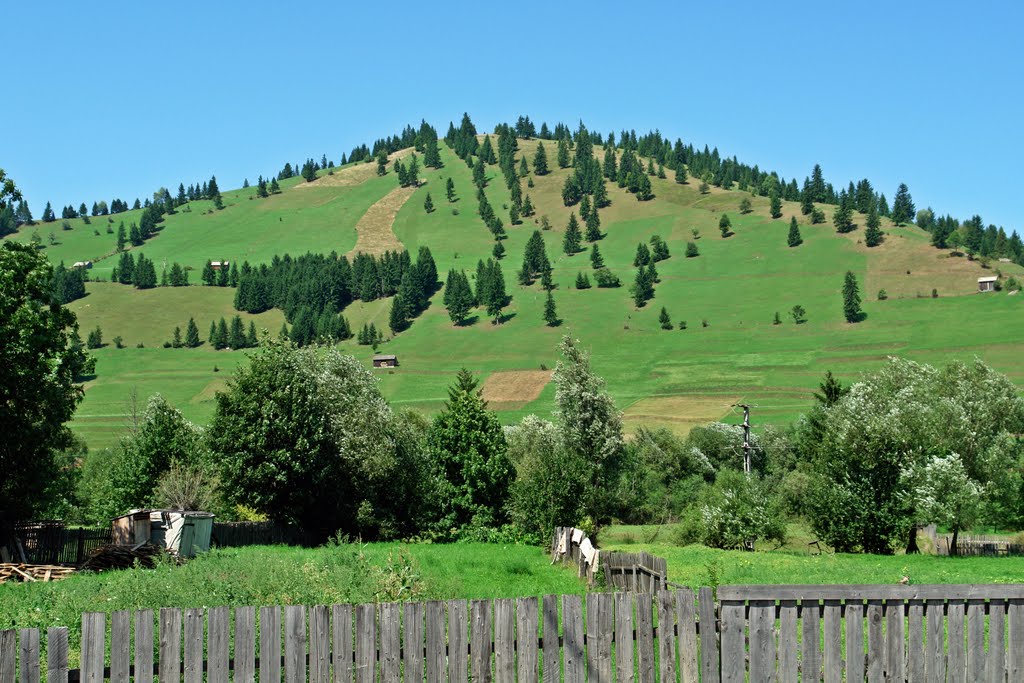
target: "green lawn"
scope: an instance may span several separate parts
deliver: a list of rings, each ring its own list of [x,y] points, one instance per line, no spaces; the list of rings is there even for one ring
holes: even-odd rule
[[[683,433],[696,423],[731,417],[732,403],[752,403],[754,425],[791,422],[810,405],[810,394],[827,369],[849,383],[894,355],[937,364],[978,356],[1023,386],[1024,295],[973,294],[981,265],[931,248],[922,230],[884,224],[888,239],[874,250],[861,244],[862,227],[847,235],[836,234],[830,224],[808,226],[797,205],[786,202],[781,220],[769,219],[766,198],[753,198],[753,213],[740,216],[737,205],[747,192],[715,190],[700,196],[695,185],[654,179],[655,200],[642,203],[613,184],[608,185],[612,205],[600,212],[605,237],[599,243],[605,262],[624,281],[621,289],[574,290],[576,274],[591,271],[587,253],[564,256],[561,235],[571,210],[562,204],[560,190],[569,169],[557,169],[524,188],[538,212],[518,227],[507,224],[508,191],[497,167],[488,167],[487,196],[509,231],[503,268],[512,302],[500,327],[478,314],[470,325],[453,328],[438,296],[408,331],[385,343],[381,350],[399,355],[401,368],[381,372],[381,389],[394,406],[432,413],[441,406],[454,373],[463,365],[485,378],[495,371],[553,368],[559,336],[570,333],[593,350],[593,364],[625,412],[627,426],[665,425]],[[244,355],[238,352],[155,348],[194,315],[205,339],[210,320],[231,314],[232,291],[198,286],[142,292],[118,284],[92,283],[87,297],[73,304],[83,331],[100,325],[107,340],[121,334],[130,348],[97,351],[98,369],[73,426],[96,449],[116,442],[125,400],[133,386],[141,398],[159,390],[198,423],[209,419],[214,392]],[[207,258],[266,262],[275,254],[352,249],[356,224],[366,209],[397,185],[393,172],[380,178],[363,169],[349,168],[309,185],[296,178],[283,182],[283,193],[265,200],[249,199],[253,189],[225,192],[225,210],[210,212],[209,202],[197,202],[167,219],[159,235],[140,249],[159,266],[177,261],[192,267],[193,283]],[[422,184],[397,214],[392,230],[411,252],[428,244],[443,276],[450,267],[474,273],[477,261],[490,255],[493,240],[477,214],[470,169],[442,145],[443,169],[423,169]],[[541,215],[548,215],[554,229],[543,234],[553,266],[560,327],[546,327],[542,320],[544,295],[538,284],[523,288],[515,282],[525,244]],[[75,219],[72,231],[61,231],[59,223],[34,228],[45,238],[52,227],[59,245],[44,247],[51,260],[73,261],[112,252],[116,235],[105,233],[105,219],[93,219],[90,227]],[[655,299],[637,311],[629,294],[636,245],[656,233],[666,239],[673,256],[659,264]],[[853,326],[843,322],[840,290],[846,270],[853,270],[861,284],[866,320]],[[549,384],[534,401],[502,404],[501,419],[509,423],[528,413],[549,414],[555,393]],[[371,320],[386,330],[389,301],[352,305],[346,312],[354,329]],[[804,244],[792,249],[785,245],[790,215],[799,217]],[[282,316],[277,310],[256,317],[257,325],[277,334]],[[674,322],[686,321],[687,329],[660,330],[657,316],[664,305]],[[735,235],[721,239],[717,226],[722,212],[730,214]],[[373,351],[348,341],[341,345],[368,364]],[[699,257],[683,257],[693,230],[699,231]],[[807,309],[807,323],[795,325],[788,314],[796,303]],[[452,177],[459,201],[446,202],[443,183]],[[91,271],[106,278],[114,259],[105,259]],[[361,184],[338,184],[342,174],[355,172]],[[422,202],[429,191],[437,210],[427,215]],[[520,150],[532,159],[537,141],[525,141]],[[1005,274],[1021,275],[1023,268],[997,263]],[[890,294],[886,301],[876,299],[879,288]],[[546,142],[549,159],[554,159],[554,145]],[[32,228],[13,238],[28,239]],[[783,324],[771,324],[777,311]]]

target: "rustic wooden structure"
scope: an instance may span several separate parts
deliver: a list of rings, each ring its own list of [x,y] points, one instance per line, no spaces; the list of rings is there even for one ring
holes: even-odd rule
[[[620,590],[652,593],[666,589],[670,586],[683,587],[667,580],[667,561],[663,558],[646,553],[628,553],[600,551],[582,530],[571,527],[557,527],[554,532],[551,547],[552,562],[575,563],[579,568],[579,576],[587,579],[591,586],[602,568],[606,586]]]
[[[987,276],[978,278],[978,292],[990,292],[995,291],[996,284],[998,280],[998,276]]]
[[[356,605],[169,609],[82,614],[81,643],[69,643],[68,628],[51,628],[45,633],[47,683],[152,683],[154,675],[163,683],[279,683],[387,683],[546,682],[735,683],[746,681],[1019,681],[1024,679],[1024,584],[1005,585],[721,586],[716,601],[711,588],[640,593],[604,593],[489,600],[461,600]],[[0,630],[0,683],[41,683],[41,635],[38,629]],[[78,645],[80,669],[69,669],[69,645]]]
[[[399,366],[397,355],[389,354],[379,354],[372,357],[373,368],[388,368],[397,367]]]
[[[306,541],[306,537],[302,530],[297,527],[273,521],[259,522],[218,522],[214,521],[212,530],[211,545],[219,547],[237,547],[257,545],[276,545],[280,544],[295,545],[303,545]]]
[[[67,529],[63,522],[50,521],[17,522],[14,526],[14,535],[20,550],[24,550],[24,557],[21,561],[28,564],[43,564],[79,566],[94,548],[111,543],[111,528],[87,528]]]

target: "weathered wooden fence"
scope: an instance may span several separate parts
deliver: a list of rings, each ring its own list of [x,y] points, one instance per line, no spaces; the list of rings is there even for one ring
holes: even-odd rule
[[[638,553],[611,552],[598,550],[582,530],[570,527],[555,527],[551,545],[552,561],[571,562],[578,565],[580,577],[587,578],[591,586],[602,567],[606,585],[620,590],[653,593],[673,587],[682,588],[680,584],[672,584],[667,577],[667,561],[663,558],[644,552]]]
[[[354,605],[175,609],[83,614],[79,669],[69,669],[68,628],[53,628],[46,631],[46,683],[153,683],[229,683],[347,683],[564,681],[571,683],[627,681],[643,683],[767,681],[1024,681],[1024,584],[997,586],[722,586],[715,601],[711,589],[663,591],[656,594],[604,593],[512,599]],[[40,632],[35,629],[0,631],[0,683],[40,683],[42,666]]]
[[[18,553],[24,552],[24,561],[31,564],[71,565],[76,566],[82,563],[93,549],[111,542],[111,527],[93,528],[66,528],[63,522],[51,521],[19,522],[13,528],[19,544]]]
[[[277,544],[300,545],[306,540],[305,534],[297,527],[273,521],[265,522],[214,522],[211,535],[211,544],[218,547],[239,547],[255,545],[273,545]]]

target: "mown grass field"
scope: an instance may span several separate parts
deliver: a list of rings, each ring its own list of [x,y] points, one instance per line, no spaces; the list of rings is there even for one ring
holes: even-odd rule
[[[622,288],[574,290],[576,272],[592,272],[587,253],[562,254],[562,233],[571,210],[562,205],[560,190],[568,170],[558,169],[522,188],[537,208],[537,216],[516,227],[507,224],[509,195],[497,166],[489,167],[487,195],[509,231],[502,265],[512,302],[500,327],[480,316],[469,326],[453,327],[437,293],[429,309],[407,330],[380,349],[400,356],[401,368],[380,372],[382,391],[395,406],[431,413],[441,406],[454,373],[463,365],[485,378],[493,372],[553,368],[559,336],[569,332],[593,351],[593,367],[605,377],[629,425],[665,425],[683,433],[696,423],[730,417],[732,403],[753,403],[755,424],[791,422],[810,405],[810,395],[827,369],[848,383],[895,355],[937,364],[978,356],[1023,385],[1024,295],[974,294],[981,265],[932,248],[923,230],[886,224],[887,241],[872,250],[861,244],[863,225],[849,235],[837,235],[830,223],[808,226],[795,203],[786,203],[782,219],[770,220],[766,198],[752,198],[754,212],[740,216],[737,205],[747,193],[714,189],[702,196],[694,179],[687,186],[653,178],[656,199],[642,203],[613,184],[608,185],[612,205],[600,211],[604,239],[598,242],[605,262],[623,281]],[[241,352],[155,348],[194,315],[204,339],[211,319],[232,315],[232,290],[200,287],[143,291],[107,283],[90,283],[88,297],[73,304],[83,331],[101,325],[106,341],[120,334],[129,348],[98,350],[98,375],[89,385],[73,427],[96,449],[116,443],[126,396],[133,386],[141,398],[159,390],[198,423],[210,417],[213,393],[245,355]],[[210,202],[197,202],[167,219],[159,235],[139,249],[160,266],[177,261],[193,268],[192,282],[207,259],[267,261],[275,254],[351,250],[356,243],[356,225],[369,208],[398,185],[393,173],[378,178],[366,164],[342,169],[309,185],[297,178],[282,182],[283,193],[265,200],[249,199],[253,189],[225,192],[225,210],[211,212]],[[423,183],[397,212],[391,229],[413,254],[421,244],[430,247],[442,276],[451,267],[474,273],[478,259],[489,257],[494,242],[478,216],[470,169],[442,145],[443,169],[424,169]],[[525,243],[542,215],[548,216],[554,229],[544,235],[557,286],[554,294],[562,324],[553,328],[542,323],[544,296],[539,284],[523,288],[515,282]],[[44,247],[51,260],[69,262],[113,252],[116,235],[105,233],[105,218],[94,218],[88,227],[78,218],[66,232],[56,223],[23,230],[17,240],[53,229],[60,245]],[[673,256],[659,264],[655,298],[637,311],[629,294],[636,245],[654,234],[665,237]],[[846,269],[859,276],[867,319],[855,326],[843,322],[840,291]],[[531,412],[545,415],[553,409],[554,387],[547,385],[534,400],[496,404],[507,423]],[[346,312],[354,329],[371,320],[386,330],[389,301],[352,305]],[[785,246],[790,215],[800,219],[804,244],[794,250]],[[282,315],[277,310],[256,317],[256,325],[277,334]],[[662,306],[688,329],[661,330],[657,319]],[[723,211],[731,217],[734,234],[723,240],[716,226]],[[341,344],[368,364],[373,351],[351,341]],[[788,315],[796,303],[807,309],[807,322],[796,326]],[[683,257],[693,230],[698,230],[699,257]],[[458,200],[450,205],[443,195],[447,177],[454,179]],[[100,261],[91,273],[107,278],[114,259]],[[531,159],[538,142],[522,141],[520,153]],[[427,215],[422,204],[429,191],[437,210]],[[1022,275],[1019,266],[995,264],[1006,274]],[[889,300],[876,300],[879,289],[887,289]],[[555,144],[545,144],[553,167]],[[771,324],[776,311],[784,322]]]

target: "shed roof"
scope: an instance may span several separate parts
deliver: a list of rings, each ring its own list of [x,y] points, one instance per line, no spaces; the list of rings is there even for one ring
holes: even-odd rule
[[[374,355],[372,360],[377,361],[396,360],[398,356],[391,354],[386,354],[384,355]]]
[[[978,278],[978,282],[980,283],[987,282],[994,282],[998,280],[998,276],[986,276]]]

